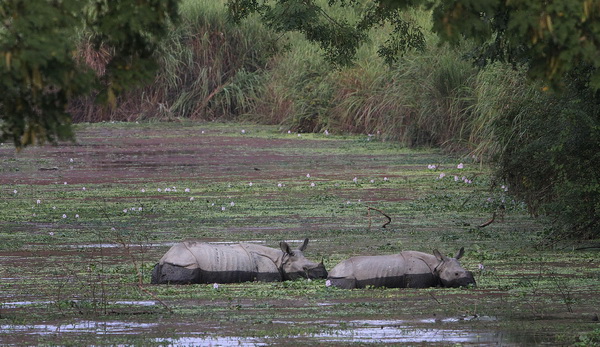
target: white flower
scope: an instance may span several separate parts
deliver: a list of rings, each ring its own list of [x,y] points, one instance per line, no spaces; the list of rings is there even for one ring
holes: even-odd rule
[[[440,173],[439,178],[440,179],[444,178],[445,177],[445,173]]]
[[[145,189],[143,187],[141,190],[142,193],[145,193]]]
[[[17,194],[17,190],[16,189],[12,191],[14,192],[12,193]]]
[[[128,212],[128,209],[124,209],[123,212],[126,213]]]
[[[288,130],[288,134],[291,134],[291,130]]]
[[[479,271],[480,270],[484,270],[484,268],[485,268],[483,264],[478,264]]]
[[[371,178],[370,183],[374,183],[375,182],[373,178],[372,180]]]
[[[113,227],[111,227],[111,231],[115,231],[117,230]]]
[[[54,236],[54,232],[50,232],[48,233],[50,236]]]
[[[63,219],[67,218],[67,216],[68,215],[64,214],[62,216]]]
[[[77,214],[76,213],[75,218],[79,218],[79,215]]]
[[[190,201],[194,201],[194,197],[190,197]]]
[[[221,208],[222,211],[225,211],[226,209],[223,205]]]
[[[358,179],[357,177],[354,177],[353,180],[354,183],[357,183]]]
[[[251,181],[249,184],[250,187],[254,185],[253,184]]]
[[[311,182],[311,187],[315,187],[315,183],[313,182]]]
[[[56,210],[56,206],[53,206],[52,209],[55,210]]]
[[[138,211],[142,211],[143,209],[144,208],[140,207],[139,206]]]
[[[157,191],[160,192],[162,191],[161,188],[158,188]]]
[[[217,290],[219,289],[219,284],[218,283],[214,283],[213,286],[214,289]]]
[[[330,280],[326,280],[325,285],[327,286],[325,287],[330,287],[332,284]]]
[[[190,192],[190,189],[189,188],[185,188],[184,192],[185,191],[186,192]]]
[[[203,130],[202,129],[201,134],[205,134],[205,131]]]
[[[310,178],[311,177],[309,172],[306,176],[308,178]]]
[[[73,163],[74,161],[72,157],[71,159],[70,157],[69,162]]]
[[[36,199],[36,204],[39,204],[37,205],[41,204],[41,200],[39,198],[37,201]]]
[[[165,192],[170,192],[171,190],[171,188],[165,188]]]
[[[325,135],[329,135],[330,134],[328,130],[327,129],[324,131]]]
[[[389,179],[386,177],[384,177],[384,181],[388,181]]]
[[[454,177],[454,181],[456,182],[459,181],[459,177],[455,175]]]
[[[282,183],[278,183],[278,185],[277,186],[281,188],[282,186],[283,188],[283,184]]]
[[[464,167],[463,163],[459,163],[457,166],[458,169],[463,169]]]
[[[236,203],[232,202],[230,204],[231,207],[235,206],[235,204]]]
[[[432,170],[437,168],[437,166],[433,164],[429,164],[428,167],[428,169],[432,169]]]
[[[65,181],[64,184],[65,185],[69,184]]]
[[[301,134],[299,133],[296,135],[299,137],[301,137]]]
[[[247,133],[246,132],[245,129],[242,129],[241,132],[243,134]]]

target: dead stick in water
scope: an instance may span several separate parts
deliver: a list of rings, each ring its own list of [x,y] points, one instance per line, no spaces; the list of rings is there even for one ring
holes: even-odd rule
[[[380,213],[388,219],[388,222],[385,223],[380,227],[384,228],[389,224],[391,223],[392,219],[385,213],[381,210],[373,207],[367,206],[368,211],[369,223],[369,228],[370,230],[371,223],[370,210],[374,210]]]
[[[487,226],[493,223],[495,219],[496,215],[496,212],[494,212],[491,219],[484,223],[478,226],[480,228],[486,227]]]

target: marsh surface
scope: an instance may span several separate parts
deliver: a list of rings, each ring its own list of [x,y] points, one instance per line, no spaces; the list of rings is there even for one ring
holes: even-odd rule
[[[0,345],[70,344],[215,345],[324,345],[355,344],[492,345],[571,344],[599,339],[600,275],[598,249],[575,250],[580,244],[555,243],[551,248],[544,243],[545,225],[528,217],[524,206],[499,187],[490,189],[487,169],[464,158],[453,158],[431,150],[409,150],[367,135],[349,137],[282,133],[275,128],[232,124],[161,123],[143,124],[120,123],[77,126],[78,143],[25,149],[17,154],[9,144],[0,145]],[[219,243],[246,241],[275,247],[283,239],[297,246],[305,236],[311,240],[305,255],[316,261],[323,259],[327,269],[349,256],[395,253],[405,249],[430,252],[435,248],[451,255],[464,245],[467,252],[461,263],[475,274],[478,287],[465,289],[383,289],[345,290],[327,287],[325,281],[175,286],[149,286],[150,269],[174,242],[190,239]],[[500,204],[505,205],[505,216],[484,228],[476,227],[487,220]],[[375,207],[390,216],[393,222],[381,229],[387,218],[366,207]]]

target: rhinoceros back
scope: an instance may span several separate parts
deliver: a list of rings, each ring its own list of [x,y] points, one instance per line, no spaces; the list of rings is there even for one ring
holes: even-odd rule
[[[260,246],[253,246],[240,244],[234,245],[216,245],[194,242],[183,242],[172,247],[161,259],[155,268],[152,278],[152,283],[171,283],[175,284],[194,283],[233,283],[259,280],[266,281],[273,281],[280,280],[280,273],[273,261],[261,253]]]
[[[363,288],[369,286],[395,288],[402,288],[409,287],[413,288],[434,286],[437,280],[426,263],[420,257],[408,256],[401,254],[378,256],[361,256],[353,257],[342,262],[335,266],[329,273],[329,278],[334,286],[349,289],[356,288]]]

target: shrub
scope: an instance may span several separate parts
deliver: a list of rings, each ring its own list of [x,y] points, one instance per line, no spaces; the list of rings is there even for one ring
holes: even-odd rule
[[[516,105],[495,121],[496,141],[501,149],[496,156],[497,174],[509,184],[512,193],[524,199],[534,215],[545,214],[551,216],[560,228],[561,234],[583,238],[600,237],[600,174],[597,167],[600,162],[600,110],[597,99],[589,92],[571,88],[560,95],[538,92],[524,104]]]

